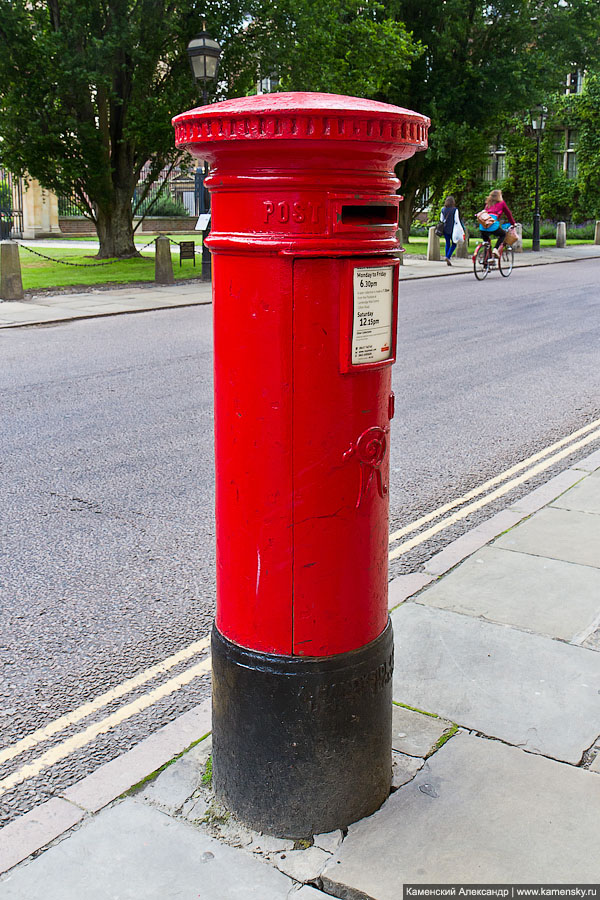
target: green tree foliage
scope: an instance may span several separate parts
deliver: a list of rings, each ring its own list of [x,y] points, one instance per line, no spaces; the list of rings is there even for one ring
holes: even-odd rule
[[[479,167],[506,111],[526,109],[560,81],[573,64],[584,65],[598,49],[599,0],[370,0],[208,0],[200,8],[195,0],[0,0],[0,160],[17,173],[26,169],[45,186],[59,193],[75,193],[95,222],[101,242],[100,255],[134,255],[130,201],[143,165],[151,160],[154,174],[177,159],[170,118],[196,102],[185,50],[189,38],[201,28],[201,12],[224,49],[219,97],[252,93],[258,76],[279,75],[281,89],[329,91],[371,97],[414,109],[431,117],[430,148],[398,166],[405,198],[401,221],[405,234],[425,188],[432,188],[438,200],[450,174]]]
[[[492,3],[469,0],[390,0],[385,6],[388,14],[404,23],[415,39],[425,46],[425,52],[413,62],[410,73],[400,72],[383,98],[431,116],[430,149],[424,154],[417,154],[399,166],[405,200],[401,214],[401,224],[406,234],[424,187],[432,189],[434,202],[441,200],[449,175],[462,171],[476,172],[482,168],[489,147],[507,113],[527,109],[560,85],[573,63],[582,65],[598,53],[598,33],[600,22],[600,4],[595,0],[496,0]]]
[[[261,2],[253,5],[253,20],[248,32],[253,44],[253,65],[264,77],[276,72],[282,90],[299,91],[319,91],[368,97],[387,92],[398,71],[409,72],[411,63],[422,53],[422,48],[414,41],[402,22],[387,15],[384,3],[373,0],[268,0]]]
[[[588,75],[584,82],[582,94],[562,100],[569,113],[569,121],[579,134],[577,148],[578,172],[577,182],[580,192],[576,214],[578,221],[593,218],[600,219],[600,71]]]
[[[201,29],[201,10],[213,34],[224,45],[218,97],[237,96],[253,92],[257,77],[278,70],[284,88],[368,94],[383,90],[392,72],[406,68],[419,51],[402,25],[385,18],[381,5],[370,0],[304,0],[267,3],[262,0],[209,0],[199,8],[197,0],[0,0],[0,37],[4,48],[0,58],[0,159],[16,173],[27,171],[45,186],[61,194],[73,194],[97,226],[101,257],[134,255],[131,201],[143,165],[152,162],[149,180],[178,159],[171,124],[172,116],[198,103],[185,50],[188,40]]]
[[[550,112],[541,143],[540,166],[540,206],[543,219],[580,223],[600,218],[600,74],[590,73],[585,77],[582,94],[566,95],[563,91],[548,97],[546,103]],[[506,116],[499,133],[491,141],[497,145],[503,144],[506,150],[507,176],[494,185],[501,188],[508,203],[517,219],[527,223],[532,223],[534,208],[536,160],[536,138],[524,116]],[[469,219],[483,206],[483,201],[491,186],[483,177],[475,177],[466,169],[445,183],[445,191],[456,196],[462,212]],[[576,179],[558,168],[555,153],[564,147],[566,129],[573,130],[578,135],[575,150],[577,154],[578,171]]]
[[[415,211],[425,199],[425,189],[433,190],[434,200],[440,200],[449,175],[462,171],[477,171],[482,167],[491,140],[508,112],[526,109],[559,84],[573,63],[582,64],[598,52],[600,5],[596,0],[446,0],[385,0],[362,2],[351,0],[267,0],[254,6],[255,63],[264,74],[279,73],[282,89],[331,91],[366,96],[403,106],[431,116],[430,149],[398,165],[404,198],[400,222],[406,236]]]
[[[46,187],[64,195],[74,193],[96,225],[100,241],[100,257],[137,255],[133,241],[131,200],[141,170],[149,160],[153,177],[177,159],[170,117],[198,103],[186,52],[187,41],[202,28],[201,9],[226,45],[224,60],[227,88],[236,91],[235,73],[246,21],[246,4],[212,1],[200,6],[193,0],[0,0],[0,159],[14,173],[28,172]]]
[[[494,142],[505,146],[508,175],[491,183],[485,179],[482,166],[475,175],[470,171],[461,171],[445,184],[444,193],[453,193],[465,222],[472,230],[476,226],[474,219],[477,211],[483,208],[487,196],[492,188],[500,188],[516,220],[528,225],[532,224],[534,211],[536,160],[537,145],[536,138],[528,124],[520,117],[515,116],[505,119],[503,129]],[[543,218],[577,222],[586,219],[579,214],[581,191],[579,183],[557,170],[553,155],[552,120],[549,121],[547,133],[541,144],[540,163],[540,206]]]

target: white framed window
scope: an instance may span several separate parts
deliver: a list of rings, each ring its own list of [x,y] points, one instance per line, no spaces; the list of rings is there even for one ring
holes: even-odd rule
[[[562,130],[553,132],[552,143],[553,156],[556,170],[559,172],[564,172],[565,164],[565,154],[566,134],[565,130]]]
[[[279,77],[274,74],[261,79],[257,82],[256,93],[260,95],[270,93],[278,90],[279,86]]]
[[[504,145],[492,145],[489,149],[489,160],[482,173],[484,181],[493,182],[504,179],[507,175],[506,149]]]
[[[579,94],[582,92],[583,78],[583,74],[580,69],[575,69],[567,75],[566,85],[566,89],[565,93],[570,94]]]
[[[563,172],[569,178],[576,179],[578,170],[577,165],[577,147],[579,135],[577,129],[562,129],[554,133],[552,146],[554,159],[556,168],[559,172]]]
[[[574,129],[568,129],[566,135],[565,171],[568,178],[577,179],[577,155],[578,131]]]

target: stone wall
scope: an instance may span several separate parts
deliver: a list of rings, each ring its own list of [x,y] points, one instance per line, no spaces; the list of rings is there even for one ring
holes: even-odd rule
[[[193,232],[197,221],[197,217],[155,217],[147,216],[142,223],[142,232],[163,232],[167,233],[182,232]]]
[[[142,221],[141,232],[148,233],[162,232],[167,233],[186,233],[193,232],[195,228],[197,217],[147,217]],[[65,234],[75,234],[96,235],[93,223],[88,219],[81,217],[60,217],[59,222],[61,232]],[[137,218],[133,224],[137,224]]]
[[[93,224],[90,219],[79,217],[59,217],[59,223],[60,231],[65,234],[74,234],[97,235]]]

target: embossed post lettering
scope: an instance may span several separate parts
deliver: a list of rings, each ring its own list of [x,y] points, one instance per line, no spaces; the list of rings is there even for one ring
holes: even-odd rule
[[[305,213],[304,206],[298,202],[294,202],[292,216],[294,221],[298,223],[303,223],[305,220]]]

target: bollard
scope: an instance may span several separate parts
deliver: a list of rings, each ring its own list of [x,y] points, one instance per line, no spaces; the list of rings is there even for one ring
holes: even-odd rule
[[[393,165],[426,148],[429,119],[414,112],[369,100],[314,93],[275,93],[222,101],[175,117],[176,146],[210,162],[214,315],[217,615],[212,637],[213,683],[213,782],[216,795],[241,821],[270,834],[298,839],[343,827],[375,811],[389,795],[391,764],[391,697],[393,646],[387,603],[389,425],[394,409],[390,375],[395,356],[398,277],[398,185]]]
[[[0,244],[0,300],[9,301],[17,301],[24,299],[19,251],[19,247],[16,242],[8,241],[2,241]]]
[[[399,227],[396,232],[396,238],[399,248],[397,255],[398,260],[400,265],[403,265],[404,260],[403,243],[403,235],[402,228]]]
[[[458,258],[465,259],[469,258],[469,235],[468,230],[469,229],[465,228],[465,241],[459,241],[457,245],[456,252],[456,257]]]
[[[160,235],[155,242],[156,246],[155,259],[155,282],[161,284],[174,284],[174,277],[171,253],[171,243],[169,239],[166,235]]]
[[[556,247],[560,248],[564,248],[567,246],[566,239],[566,222],[557,222],[556,243]]]
[[[440,239],[435,232],[435,226],[431,226],[428,230],[427,261],[440,261]]]
[[[594,244],[596,245],[600,244],[600,221],[596,221],[595,225],[595,229]]]
[[[512,246],[513,251],[523,253],[523,241],[522,239],[523,227],[521,223],[515,224],[515,228],[518,234],[519,238]]]

